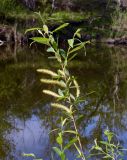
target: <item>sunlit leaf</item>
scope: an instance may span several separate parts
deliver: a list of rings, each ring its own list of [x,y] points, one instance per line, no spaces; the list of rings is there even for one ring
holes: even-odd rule
[[[36,156],[32,153],[28,153],[30,154],[23,153],[22,156],[27,157],[31,157],[36,158]]]
[[[42,44],[49,45],[49,39],[48,38],[38,37],[32,37],[34,38],[30,38],[34,41]]]
[[[60,96],[64,96],[63,92],[59,87],[58,92],[58,93]]]
[[[85,44],[85,43],[86,42],[82,43],[77,47],[73,49],[69,52],[69,54],[77,51],[83,48]]]
[[[80,30],[81,31],[80,27],[79,30],[78,28],[74,34],[74,36],[78,34],[79,34]]]
[[[62,137],[60,136],[59,135],[56,139],[57,143],[60,145],[62,145],[63,141]]]
[[[58,51],[54,53],[56,54],[55,55],[58,61],[61,63],[62,59],[61,61],[61,57],[59,51]]]
[[[43,28],[29,28],[31,29],[27,29],[25,32],[25,34],[28,32],[40,30],[43,30]]]
[[[68,43],[71,48],[73,48],[74,40],[75,39],[70,39],[69,38]]]
[[[55,52],[54,48],[50,47],[47,49],[47,52],[51,52],[55,53]]]
[[[70,23],[65,23],[59,26],[59,27],[52,31],[52,33],[54,32],[58,32],[57,31],[62,29],[68,26],[69,24]]]
[[[43,25],[43,29],[46,34],[48,34],[49,30],[48,32],[48,26],[47,25]]]
[[[67,118],[65,118],[62,122],[61,126],[62,124],[62,128],[65,124],[67,120]]]

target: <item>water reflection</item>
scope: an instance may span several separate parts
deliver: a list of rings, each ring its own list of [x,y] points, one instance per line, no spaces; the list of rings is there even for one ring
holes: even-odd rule
[[[1,160],[8,160],[12,159],[21,160],[21,152],[33,152],[39,157],[41,156],[45,159],[50,159],[51,149],[55,144],[55,135],[48,135],[49,131],[57,127],[59,123],[59,118],[61,113],[50,107],[50,102],[53,99],[42,94],[42,89],[46,87],[50,88],[52,86],[42,85],[39,81],[41,75],[36,73],[36,69],[41,67],[46,68],[57,68],[57,64],[55,62],[47,60],[47,55],[44,53],[42,48],[40,48],[41,51],[35,48],[31,50],[28,48],[21,48],[19,47],[15,49],[11,47],[0,49],[0,115],[0,156]],[[77,109],[78,113],[83,115],[78,122],[83,144],[85,151],[89,149],[95,138],[102,139],[103,137],[103,130],[107,128],[107,127],[116,133],[122,144],[127,148],[127,126],[126,122],[127,112],[126,106],[127,102],[127,76],[126,72],[127,68],[126,61],[127,61],[126,48],[101,46],[97,47],[91,47],[87,49],[87,57],[82,52],[70,65],[70,69],[73,74],[76,75],[80,84],[83,96],[85,96],[85,102],[81,103]],[[74,154],[73,149],[68,154],[69,156],[69,160],[73,159]],[[89,94],[91,92],[95,93]]]
[[[49,137],[48,132],[49,134],[49,128],[45,127],[44,125],[42,126],[43,121],[38,118],[38,117],[33,114],[31,118],[24,121],[22,121],[19,119],[15,119],[15,127],[18,128],[18,132],[17,130],[12,130],[12,131],[9,137],[14,141],[16,145],[15,154],[16,152],[15,159],[22,159],[24,158],[20,155],[25,152],[28,153],[32,153],[36,154],[40,157],[44,157],[47,158],[48,156],[48,154],[46,154],[50,151],[46,150],[49,148]]]

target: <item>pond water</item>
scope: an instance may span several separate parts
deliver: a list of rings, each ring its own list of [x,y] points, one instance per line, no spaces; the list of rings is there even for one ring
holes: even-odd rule
[[[42,90],[48,87],[50,90],[50,85],[42,85],[39,80],[43,76],[35,72],[37,68],[50,68],[57,69],[57,64],[52,60],[48,60],[46,53],[41,49],[25,47],[24,48],[7,46],[7,47],[0,48],[0,123],[0,160],[26,160],[20,155],[23,153],[35,153],[39,159],[41,157],[45,160],[51,159],[52,147],[55,146],[55,135],[48,133],[53,129],[57,128],[61,114],[56,112],[56,110],[49,106],[53,99],[46,95],[42,94]],[[84,149],[87,152],[96,138],[100,140],[104,139],[104,130],[108,128],[116,134],[118,139],[123,146],[127,149],[127,57],[126,52],[127,48],[119,47],[95,46],[88,47],[86,57],[84,52],[79,53],[78,57],[70,63],[69,67],[72,74],[76,76],[79,82],[82,94],[85,98],[85,101],[79,105],[79,111],[83,116],[79,123],[79,128]],[[68,153],[68,160],[73,160],[75,152],[72,148]],[[127,159],[126,155],[124,159]],[[58,157],[54,158],[58,160]]]

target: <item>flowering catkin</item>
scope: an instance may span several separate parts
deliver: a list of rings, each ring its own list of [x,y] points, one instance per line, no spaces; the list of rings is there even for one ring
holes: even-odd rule
[[[46,69],[37,69],[37,72],[44,73],[52,76],[53,77],[58,77],[58,74],[50,70]]]
[[[57,98],[60,98],[61,96],[54,92],[49,90],[43,90],[43,94],[44,93],[48,95],[50,95]]]
[[[43,83],[51,84],[55,84],[65,88],[66,86],[67,85],[63,82],[55,80],[47,79],[41,79],[39,80]]]
[[[73,81],[76,88],[76,96],[79,97],[80,95],[80,89],[77,81],[74,79]]]
[[[69,113],[71,113],[71,110],[67,107],[61,104],[57,103],[51,103],[51,106],[54,107],[61,109]]]

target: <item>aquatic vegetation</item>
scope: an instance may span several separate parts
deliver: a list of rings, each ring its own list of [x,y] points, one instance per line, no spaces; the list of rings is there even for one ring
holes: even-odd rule
[[[97,142],[97,140],[93,141],[95,142],[95,144],[91,149],[91,151],[95,151],[95,152],[93,155],[91,152],[90,156],[93,157],[91,156],[95,156],[99,155],[99,158],[102,159],[102,158],[105,159],[115,160],[119,160],[123,159],[124,156],[123,151],[126,150],[121,147],[123,146],[120,146],[119,142],[115,144],[113,141],[113,139],[115,136],[115,134],[114,133],[109,131],[110,130],[105,130],[104,133],[105,137],[106,135],[107,140],[103,141]]]

